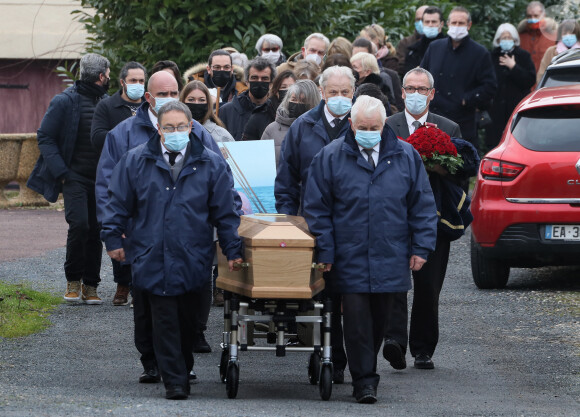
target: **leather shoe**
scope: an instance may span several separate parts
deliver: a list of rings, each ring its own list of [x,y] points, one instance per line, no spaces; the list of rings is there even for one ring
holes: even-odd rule
[[[159,383],[161,380],[161,378],[158,370],[157,367],[153,367],[149,368],[145,368],[143,372],[139,378],[139,383]]]
[[[357,403],[366,404],[372,404],[377,401],[376,392],[376,388],[372,385],[364,385],[359,389],[355,389],[354,394]]]
[[[177,400],[187,399],[188,395],[188,389],[185,388],[181,386],[170,386],[166,388],[166,396],[165,394],[166,399]]]
[[[420,369],[434,369],[434,364],[429,355],[425,354],[419,354],[415,357],[414,366],[415,368]]]
[[[405,354],[403,349],[399,343],[392,339],[386,339],[384,343],[383,352],[383,356],[390,364],[394,369],[401,370],[406,368],[406,363]]]
[[[194,370],[192,369],[188,375],[188,380],[190,381],[197,380],[197,376]]]
[[[344,382],[344,370],[342,369],[334,369],[333,372],[333,383],[336,384],[343,384]]]
[[[203,332],[199,332],[195,337],[193,347],[193,352],[196,353],[211,353],[211,348],[207,341]]]

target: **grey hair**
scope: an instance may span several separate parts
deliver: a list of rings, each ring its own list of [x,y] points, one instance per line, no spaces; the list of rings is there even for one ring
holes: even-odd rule
[[[320,92],[316,84],[311,80],[299,80],[290,87],[280,105],[288,113],[290,103],[292,96],[308,105],[309,110],[317,106],[321,99]]]
[[[450,12],[448,16],[448,21],[449,23],[449,18],[453,12],[459,12],[466,13],[468,18],[468,20],[467,18],[468,23],[472,22],[471,14],[470,13],[465,7],[461,6],[455,6]]]
[[[546,11],[545,10],[544,4],[539,1],[533,1],[529,3],[526,8],[526,11],[531,8],[538,7],[540,7],[542,12]]]
[[[512,24],[508,23],[502,23],[498,28],[495,34],[493,41],[493,45],[497,47],[499,43],[501,35],[505,32],[509,32],[513,39],[516,46],[520,46],[520,38],[517,30]]]
[[[364,95],[360,95],[357,99],[353,105],[351,111],[351,117],[353,125],[355,124],[359,113],[360,112],[366,116],[369,117],[373,116],[374,113],[378,111],[380,115],[383,125],[387,118],[386,112],[385,108],[383,104],[380,100],[370,96]]]
[[[272,34],[263,34],[258,40],[255,46],[255,48],[260,56],[262,53],[261,49],[264,42],[266,42],[270,44],[271,45],[275,45],[277,46],[281,49],[283,49],[283,43],[281,39],[281,38],[276,35]]]
[[[335,65],[326,69],[322,74],[319,81],[320,85],[323,90],[325,89],[328,81],[332,76],[343,76],[348,78],[350,82],[351,86],[354,92],[355,84],[355,79],[351,68],[348,67]]]
[[[245,67],[248,63],[248,58],[246,54],[245,53],[233,52],[231,55],[232,65],[236,65],[242,68],[246,68]]]
[[[99,80],[99,74],[105,74],[110,67],[110,63],[108,59],[98,54],[92,53],[88,53],[81,58],[80,63],[80,79],[84,81],[93,83]]]
[[[276,66],[264,57],[257,57],[250,61],[249,61],[244,70],[245,80],[249,82],[250,75],[249,74],[251,68],[255,68],[256,70],[261,71],[265,70],[266,68],[270,68],[271,72],[270,77],[270,82],[272,82],[276,76]]]
[[[328,50],[330,43],[329,39],[324,35],[320,33],[312,33],[305,39],[304,44],[304,48],[307,49],[309,41],[314,38],[324,41],[325,45],[325,51],[329,51]]]
[[[412,74],[413,73],[423,74],[427,76],[429,83],[429,87],[432,88],[434,87],[434,79],[431,73],[425,69],[420,67],[416,67],[407,72],[403,78],[403,82],[402,87],[406,86],[406,82],[408,75]]]
[[[157,113],[159,124],[161,124],[161,120],[164,115],[169,112],[173,111],[177,111],[182,113],[184,113],[189,123],[192,121],[192,115],[187,105],[177,100],[171,100],[163,105]]]

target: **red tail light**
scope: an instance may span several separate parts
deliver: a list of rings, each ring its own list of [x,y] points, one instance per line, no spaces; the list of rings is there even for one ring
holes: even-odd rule
[[[524,169],[524,165],[515,164],[497,160],[485,158],[482,161],[480,169],[482,174],[483,178],[493,180],[506,181],[510,181],[517,177]]]

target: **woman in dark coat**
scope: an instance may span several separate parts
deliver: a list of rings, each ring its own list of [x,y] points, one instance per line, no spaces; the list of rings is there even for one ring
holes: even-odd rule
[[[486,145],[488,150],[494,148],[499,142],[507,122],[517,104],[528,94],[535,83],[535,67],[529,53],[519,47],[520,41],[518,33],[515,27],[507,22],[498,27],[493,42],[495,48],[491,51],[492,61],[494,65],[498,87],[490,112],[492,124],[486,128]]]

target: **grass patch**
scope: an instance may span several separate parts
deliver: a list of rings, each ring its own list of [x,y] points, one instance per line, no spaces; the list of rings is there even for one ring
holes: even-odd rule
[[[10,284],[0,281],[0,337],[5,338],[12,338],[25,336],[42,331],[50,325],[48,318],[49,314],[62,302],[62,298],[45,292],[39,292],[31,289],[28,285],[22,284]]]

